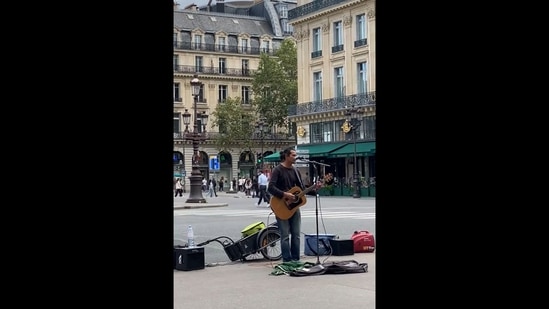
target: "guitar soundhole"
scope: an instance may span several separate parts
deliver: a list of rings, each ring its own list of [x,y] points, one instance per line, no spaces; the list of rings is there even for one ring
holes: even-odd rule
[[[288,205],[288,209],[291,210],[296,207],[300,205],[302,201],[302,198],[299,198],[299,199],[294,202],[293,202]]]

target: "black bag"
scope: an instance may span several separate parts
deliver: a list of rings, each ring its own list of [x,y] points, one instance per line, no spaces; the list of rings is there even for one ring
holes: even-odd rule
[[[359,263],[354,260],[345,260],[343,261],[339,261],[327,262],[322,264],[318,264],[310,267],[305,267],[290,272],[289,275],[292,276],[305,276],[327,274],[334,274],[357,273],[363,273],[368,271],[368,263]]]

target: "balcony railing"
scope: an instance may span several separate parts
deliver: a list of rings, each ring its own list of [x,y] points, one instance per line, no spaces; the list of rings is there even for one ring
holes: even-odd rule
[[[238,54],[259,55],[263,52],[273,56],[277,49],[273,49],[262,47],[249,47],[234,45],[225,45],[206,43],[182,42],[173,42],[174,47],[175,49],[188,50],[204,51],[226,53]]]
[[[325,99],[325,100],[302,103],[292,105],[288,107],[288,116],[297,116],[311,114],[315,114],[333,111],[343,110],[352,106],[358,107],[365,106],[376,106],[376,91],[360,94],[355,94],[337,98]]]
[[[339,44],[341,45],[332,46],[332,53],[334,53],[344,50],[344,46],[343,44]]]
[[[256,71],[250,69],[232,68],[220,67],[188,65],[174,65],[174,72],[181,73],[192,73],[211,74],[231,76],[250,76]]]
[[[265,141],[278,141],[282,142],[285,141],[295,141],[296,137],[295,135],[290,135],[286,133],[266,133],[264,132],[262,138],[259,133],[254,133],[248,138],[254,140],[262,139]],[[223,134],[219,132],[205,132],[205,137],[206,135],[206,140],[212,140]],[[174,137],[173,135],[174,140],[181,140],[185,139],[185,132],[174,132]]]
[[[289,21],[314,12],[322,10],[330,6],[335,5],[349,1],[347,0],[316,0],[301,6],[295,8],[288,11],[288,19]]]
[[[358,47],[362,46],[367,45],[367,39],[365,38],[363,39],[362,39],[354,41],[354,46],[355,48]]]

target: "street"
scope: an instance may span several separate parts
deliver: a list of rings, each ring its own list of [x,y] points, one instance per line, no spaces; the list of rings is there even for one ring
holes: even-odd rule
[[[227,207],[213,207],[186,209],[174,209],[174,243],[186,243],[186,233],[188,224],[193,226],[195,240],[197,244],[223,236],[237,242],[242,236],[241,232],[244,228],[256,222],[262,222],[268,225],[276,221],[274,215],[264,202],[260,207],[254,206],[258,198],[246,198],[243,193],[230,194],[223,192],[218,192],[218,197],[208,197],[204,196],[209,203],[227,203]],[[367,197],[358,198],[323,196],[316,198],[312,196],[307,196],[307,203],[300,207],[302,218],[301,254],[304,254],[304,241],[307,235],[311,237],[316,236],[318,222],[318,235],[331,234],[340,239],[350,239],[354,231],[366,230],[375,235],[375,198]],[[205,262],[207,266],[223,265],[233,263],[240,263],[240,261],[231,262],[224,249],[223,245],[214,240],[204,246]],[[184,203],[188,196],[187,192],[184,197],[176,197],[174,201],[175,205]],[[262,255],[251,255],[248,259],[263,259]]]

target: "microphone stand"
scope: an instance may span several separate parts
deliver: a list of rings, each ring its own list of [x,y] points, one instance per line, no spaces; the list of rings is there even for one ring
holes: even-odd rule
[[[319,196],[318,192],[316,192],[315,197],[315,208],[316,230],[316,256],[317,258],[316,265],[320,265],[320,261],[319,257],[320,255],[319,248],[319,226],[318,217],[319,219],[318,212],[318,204]],[[319,174],[318,168],[315,164],[323,166],[330,166],[330,165],[318,162],[305,159],[301,158],[299,158],[300,161],[304,161],[308,163],[313,163],[313,169],[320,178],[320,172]],[[314,176],[314,172],[313,175],[311,176]]]

